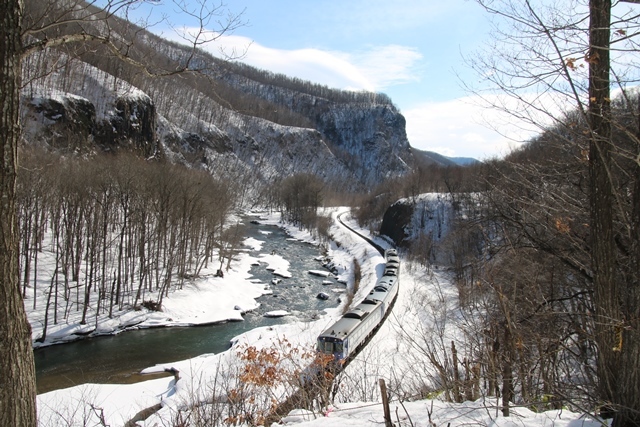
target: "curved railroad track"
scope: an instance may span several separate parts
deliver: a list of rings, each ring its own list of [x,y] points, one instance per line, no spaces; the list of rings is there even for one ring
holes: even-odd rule
[[[328,394],[333,386],[333,380],[340,371],[346,368],[349,364],[369,343],[384,323],[394,307],[397,298],[396,294],[384,316],[378,324],[369,334],[360,347],[339,365],[333,365],[329,373],[332,375],[324,375],[328,372],[317,370],[312,378],[308,380],[293,394],[283,402],[271,411],[265,419],[265,426],[269,427],[272,423],[277,422],[294,409],[311,405],[314,400],[309,397],[314,397],[321,393]],[[385,252],[384,248],[346,224],[344,222],[342,217],[346,212],[342,212],[337,215],[338,222],[350,231],[364,240],[377,250],[380,254],[384,256]]]
[[[366,241],[372,246],[382,255],[384,255],[385,249],[383,248],[372,240],[365,236],[343,222],[342,216],[348,212],[343,212],[339,214],[338,213],[337,218],[341,225],[343,226],[361,238]]]

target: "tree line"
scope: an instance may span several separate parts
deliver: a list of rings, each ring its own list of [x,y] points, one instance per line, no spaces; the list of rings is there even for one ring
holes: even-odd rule
[[[21,151],[21,164],[17,184],[17,200],[20,246],[19,266],[21,295],[30,309],[43,309],[37,304],[45,304],[46,315],[43,335],[37,340],[45,341],[48,326],[67,319],[70,313],[82,312],[81,324],[97,323],[99,315],[112,317],[119,310],[144,307],[154,310],[161,310],[164,297],[174,290],[181,289],[186,281],[200,275],[204,268],[215,268],[221,275],[236,254],[244,235],[241,224],[229,224],[229,216],[241,200],[240,182],[213,176],[208,172],[162,162],[145,160],[129,154],[95,156],[89,159],[73,156],[65,156],[35,148],[24,147]],[[324,183],[314,175],[299,174],[276,180],[268,186],[251,188],[267,207],[281,212],[283,221],[326,234],[327,225],[317,215],[323,201]]]
[[[387,94],[365,91],[356,91],[331,88],[326,85],[311,82],[295,77],[291,77],[281,73],[274,73],[270,71],[261,69],[239,62],[225,62],[221,64],[222,68],[227,70],[232,73],[239,75],[265,86],[273,86],[290,91],[306,94],[316,97],[325,99],[331,102],[339,103],[372,104],[392,105],[392,100]]]

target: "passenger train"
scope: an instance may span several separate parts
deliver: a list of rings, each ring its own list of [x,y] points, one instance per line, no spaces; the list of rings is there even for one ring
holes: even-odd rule
[[[317,339],[317,350],[322,353],[334,356],[335,361],[344,361],[350,358],[366,340],[379,326],[397,297],[399,284],[399,258],[395,249],[387,249],[384,254],[386,262],[383,274],[367,297],[357,306],[345,314],[335,323],[324,331]]]

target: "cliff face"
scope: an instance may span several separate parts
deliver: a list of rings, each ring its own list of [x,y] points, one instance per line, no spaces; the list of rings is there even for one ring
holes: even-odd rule
[[[389,237],[397,247],[405,247],[410,243],[408,239],[410,237],[408,228],[411,223],[414,214],[415,204],[407,199],[404,199],[397,202],[390,206],[385,212],[382,223],[380,227],[380,234]]]
[[[223,78],[225,83],[241,92],[266,101],[280,108],[286,108],[305,118],[320,135],[333,156],[344,165],[344,174],[364,187],[376,185],[386,178],[406,174],[414,162],[411,148],[406,135],[404,118],[387,98],[373,93],[366,95],[361,94],[353,95],[353,100],[346,94],[344,100],[333,100],[335,93],[328,93],[326,97],[315,93],[307,93],[254,80],[238,74],[226,74]]]
[[[372,185],[381,182],[384,178],[403,175],[409,171],[408,165],[411,161],[411,153],[405,130],[405,119],[392,105],[368,105],[338,104],[332,106],[318,116],[317,121],[319,130],[325,137],[350,155],[357,166],[354,171],[362,182]]]
[[[412,197],[398,200],[386,210],[379,232],[388,237],[398,246],[423,257],[433,263],[443,265],[450,265],[452,251],[464,245],[464,240],[459,233],[452,232],[457,214],[460,218],[460,212],[456,212],[452,198],[448,195],[439,193],[426,193]]]
[[[99,127],[96,137],[98,144],[110,150],[126,149],[139,154],[147,158],[157,153],[158,149],[156,133],[156,124],[157,118],[154,104],[148,96],[119,96],[115,101],[115,108],[112,114]]]
[[[146,158],[157,154],[159,150],[156,134],[156,110],[149,96],[119,96],[115,98],[109,112],[105,117],[97,118],[96,105],[89,99],[69,93],[62,94],[58,93],[49,97],[41,96],[23,99],[22,119],[25,131],[24,138],[28,143],[46,145],[62,151],[81,153],[100,151],[114,152],[124,150],[135,153]]]

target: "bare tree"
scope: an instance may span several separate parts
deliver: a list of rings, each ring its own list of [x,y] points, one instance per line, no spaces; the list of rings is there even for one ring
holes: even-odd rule
[[[0,69],[0,89],[2,105],[2,112],[0,116],[0,139],[2,143],[2,169],[0,174],[0,263],[0,357],[3,361],[0,368],[0,425],[29,426],[36,426],[36,405],[35,372],[31,342],[30,326],[27,321],[19,286],[18,255],[18,234],[15,202],[16,197],[17,148],[20,137],[19,114],[19,93],[20,89],[22,45],[21,38],[21,1],[3,0],[0,4],[0,54],[3,63]]]
[[[597,375],[594,402],[615,411],[614,425],[628,426],[640,424],[640,394],[637,361],[640,354],[638,335],[638,280],[636,238],[640,168],[637,158],[640,148],[636,124],[612,115],[611,76],[622,92],[622,100],[636,99],[626,92],[628,86],[637,84],[638,76],[634,65],[640,19],[633,9],[607,0],[552,2],[478,1],[501,21],[496,44],[490,50],[493,56],[480,55],[472,61],[474,67],[486,76],[492,93],[485,94],[485,99],[494,107],[503,109],[519,119],[546,131],[543,139],[533,143],[539,147],[554,147],[549,152],[541,153],[534,165],[520,162],[504,170],[494,169],[502,185],[519,182],[521,193],[511,193],[511,201],[503,198],[502,213],[509,213],[509,223],[520,230],[517,239],[510,242],[535,247],[562,261],[576,278],[583,278],[585,282],[575,295],[589,295],[587,306],[596,314],[587,321],[589,338],[596,346]],[[618,101],[637,111],[637,103]],[[569,179],[563,182],[557,179],[563,174]],[[556,158],[553,153],[564,153]],[[556,175],[547,174],[553,169]],[[533,201],[543,202],[536,206]]]
[[[16,188],[17,152],[20,133],[19,113],[22,61],[29,53],[48,48],[67,48],[72,52],[82,53],[99,45],[106,47],[109,54],[148,73],[159,68],[156,64],[146,67],[149,56],[133,50],[135,43],[143,32],[143,28],[125,25],[123,21],[113,19],[117,13],[126,15],[127,9],[138,2],[134,0],[109,0],[103,10],[83,1],[29,1],[27,9],[22,0],[1,0],[0,5],[0,54],[3,64],[0,70],[0,88],[2,107],[0,118],[0,138],[2,142],[2,170],[0,174],[1,201],[0,206],[0,272],[0,357],[3,361],[0,371],[0,425],[10,425],[18,427],[36,425],[35,378],[30,332],[19,288],[18,251],[18,233],[16,209]],[[200,29],[191,39],[192,53],[161,69],[160,73],[176,73],[191,69],[196,48],[211,38],[203,38],[206,34],[222,34],[240,24],[236,16],[229,15],[228,23],[214,33],[205,32],[205,27],[220,10],[207,7],[208,2],[202,1],[199,15]],[[129,37],[120,37],[116,33]]]
[[[298,225],[302,229],[303,227],[308,229],[315,228],[317,216],[317,211],[322,203],[323,191],[324,183],[316,176],[311,174],[301,173],[288,177],[278,184],[278,190],[280,207],[283,218],[290,223]]]

